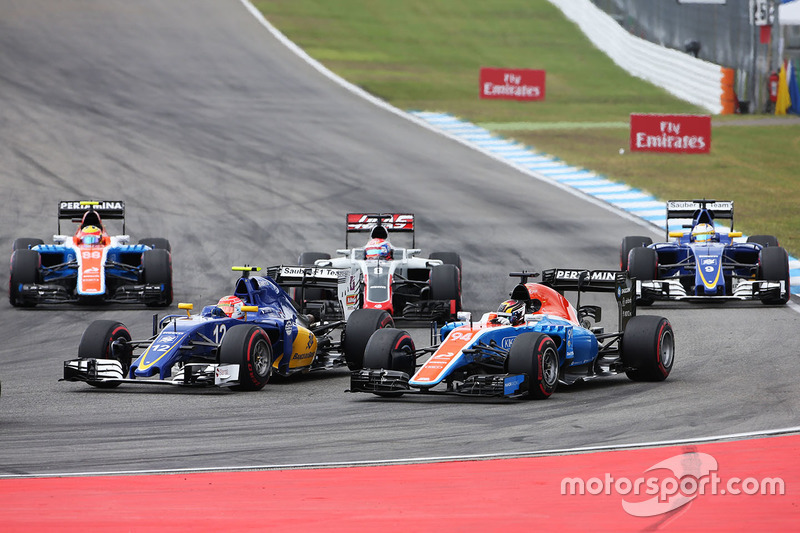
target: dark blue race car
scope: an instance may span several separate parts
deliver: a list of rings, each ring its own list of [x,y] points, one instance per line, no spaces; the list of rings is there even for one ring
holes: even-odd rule
[[[187,303],[178,304],[187,314],[169,315],[159,320],[154,315],[152,335],[143,340],[134,340],[125,324],[111,320],[99,320],[91,323],[83,334],[78,349],[79,358],[65,361],[63,380],[85,382],[99,388],[112,388],[124,383],[163,384],[187,386],[225,386],[241,390],[258,390],[264,387],[273,373],[283,376],[338,367],[361,368],[365,344],[376,329],[393,325],[392,317],[384,310],[347,308],[349,270],[277,266],[267,269],[267,275],[250,277],[249,273],[261,270],[256,267],[233,267],[243,274],[236,282],[233,294],[224,297],[215,305],[205,306],[199,314],[191,315],[192,305]],[[303,308],[285,292],[288,288],[339,291],[343,308],[336,310],[335,315],[345,316],[346,320],[329,321],[321,308]]]
[[[777,237],[769,235],[755,235],[747,237],[746,242],[736,242],[743,234],[733,231],[733,201],[700,200],[667,202],[667,239],[672,241],[654,244],[651,238],[642,236],[628,236],[623,239],[620,254],[620,267],[637,280],[637,296],[639,305],[650,305],[655,300],[721,301],[728,300],[759,300],[766,304],[786,304],[790,297],[790,278],[788,252],[778,245]],[[670,231],[670,222],[678,219],[684,220],[680,231]],[[730,228],[715,226],[717,220],[730,220]]]

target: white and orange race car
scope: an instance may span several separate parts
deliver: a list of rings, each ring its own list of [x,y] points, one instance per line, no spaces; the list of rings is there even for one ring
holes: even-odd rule
[[[388,397],[411,393],[546,399],[555,391],[557,386],[623,373],[634,381],[662,381],[670,374],[674,360],[674,341],[672,327],[666,318],[651,315],[635,316],[635,293],[633,284],[624,271],[553,269],[543,272],[543,283],[527,283],[527,279],[538,274],[529,272],[511,273],[522,279],[496,312],[487,313],[477,322],[472,322],[471,317],[446,324],[436,333],[431,348],[416,349],[412,337],[405,331],[393,328],[380,329],[372,334],[364,350],[363,369],[351,373],[350,392],[366,392]],[[614,293],[618,306],[619,326],[617,332],[605,332],[605,328],[594,325],[601,320],[601,308],[594,305],[573,305],[562,294],[566,290]],[[427,358],[420,366],[416,360]]]
[[[300,255],[298,262],[300,266],[313,266],[352,270],[359,286],[353,288],[357,295],[356,307],[386,310],[394,317],[417,320],[444,319],[454,318],[461,309],[461,258],[456,252],[432,252],[428,258],[418,257],[422,250],[415,248],[415,221],[413,213],[347,213],[345,248],[335,251],[340,257],[331,258],[329,253],[307,252]],[[295,298],[300,301],[328,300],[335,301],[335,295],[308,289],[303,295],[296,294]],[[395,247],[389,240],[390,234],[411,234],[411,248]],[[370,237],[364,246],[350,248],[349,235],[353,233],[369,233]]]
[[[60,201],[58,208],[58,232],[53,238],[53,244],[45,244],[43,240],[35,238],[17,238],[13,244],[9,285],[9,300],[13,306],[30,307],[40,304],[73,303],[95,304],[107,302],[139,303],[151,306],[169,306],[172,301],[172,277],[171,248],[167,238],[143,238],[136,244],[130,244],[130,237],[125,234],[125,206],[123,201]],[[107,230],[103,220],[122,220],[122,234],[111,236]],[[73,235],[61,235],[61,220],[70,220],[78,225]]]

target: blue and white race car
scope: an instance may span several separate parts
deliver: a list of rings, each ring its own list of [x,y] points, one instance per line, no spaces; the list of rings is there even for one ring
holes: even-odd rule
[[[786,304],[790,297],[790,277],[788,255],[785,249],[779,246],[776,237],[769,235],[755,235],[747,237],[746,242],[736,242],[743,234],[733,231],[733,201],[703,200],[667,201],[667,239],[672,241],[654,244],[651,238],[642,236],[628,236],[622,240],[620,255],[621,268],[636,280],[637,301],[641,305],[650,305],[656,300],[719,301],[730,300],[759,300],[766,304]],[[670,231],[670,221],[684,220],[681,231]],[[721,219],[730,221],[730,228],[716,227],[715,222]]]
[[[392,317],[384,310],[346,308],[338,311],[348,320],[322,321],[292,300],[284,288],[313,286],[321,290],[339,290],[343,306],[347,305],[348,270],[290,267],[280,266],[268,268],[266,276],[250,276],[259,267],[233,267],[242,273],[231,295],[225,296],[214,305],[206,305],[199,314],[191,314],[192,304],[182,303],[177,306],[187,314],[168,315],[159,320],[154,315],[152,335],[142,340],[134,340],[125,324],[111,320],[93,321],[84,332],[78,348],[78,358],[65,361],[63,380],[85,382],[97,388],[113,388],[123,383],[162,384],[185,386],[223,386],[241,390],[258,390],[264,387],[273,373],[283,376],[338,367],[360,367],[366,342],[375,330],[393,325]]]
[[[410,335],[400,329],[388,328],[375,331],[367,344],[364,355],[364,368],[351,374],[350,392],[367,392],[386,397],[398,396],[408,393],[547,399],[558,386],[623,373],[634,381],[662,381],[670,374],[674,360],[674,340],[672,328],[668,320],[658,316],[637,316],[632,284],[623,271],[553,269],[543,272],[543,283],[527,283],[527,279],[538,274],[526,272],[510,274],[521,278],[521,283],[512,290],[511,299],[503,302],[497,312],[484,314],[479,322],[464,320],[448,323],[435,333],[432,347],[417,350]],[[601,308],[594,305],[580,306],[580,295],[584,292],[609,292],[615,294],[619,313],[619,331],[606,333],[603,327],[593,325],[601,320]],[[578,290],[577,310],[562,294],[565,290]],[[428,357],[418,369],[417,359]]]
[[[108,302],[145,304],[149,306],[169,306],[173,299],[172,279],[171,246],[165,238],[142,238],[138,244],[131,244],[129,236],[125,234],[125,206],[123,201],[61,201],[58,207],[58,232],[53,238],[53,244],[45,244],[43,240],[35,238],[17,238],[13,244],[9,284],[9,299],[12,306],[31,307],[41,304],[74,303],[93,304]],[[102,219],[122,221],[122,235],[110,235]],[[61,221],[66,219],[78,224],[73,236],[61,234]]]

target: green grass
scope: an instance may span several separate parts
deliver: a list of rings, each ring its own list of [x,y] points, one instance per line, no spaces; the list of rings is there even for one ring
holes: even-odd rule
[[[582,166],[649,192],[664,200],[702,197],[735,200],[737,228],[750,234],[775,234],[792,255],[800,255],[800,208],[800,125],[788,119],[767,125],[756,116],[715,117],[710,155],[667,155],[628,153],[628,122],[630,113],[706,113],[701,109],[670,96],[667,92],[626,74],[597,49],[546,0],[273,0],[253,2],[278,29],[334,72],[401,109],[448,112],[558,157],[574,165]],[[547,70],[546,99],[538,103],[478,99],[479,67],[535,68]],[[736,126],[727,124],[742,121],[750,125]]]

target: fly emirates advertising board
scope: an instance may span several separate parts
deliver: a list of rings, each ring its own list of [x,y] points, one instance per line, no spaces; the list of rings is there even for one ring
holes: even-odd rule
[[[642,152],[677,153],[709,153],[711,144],[711,116],[698,115],[635,114],[634,114],[630,115],[630,150]]]

